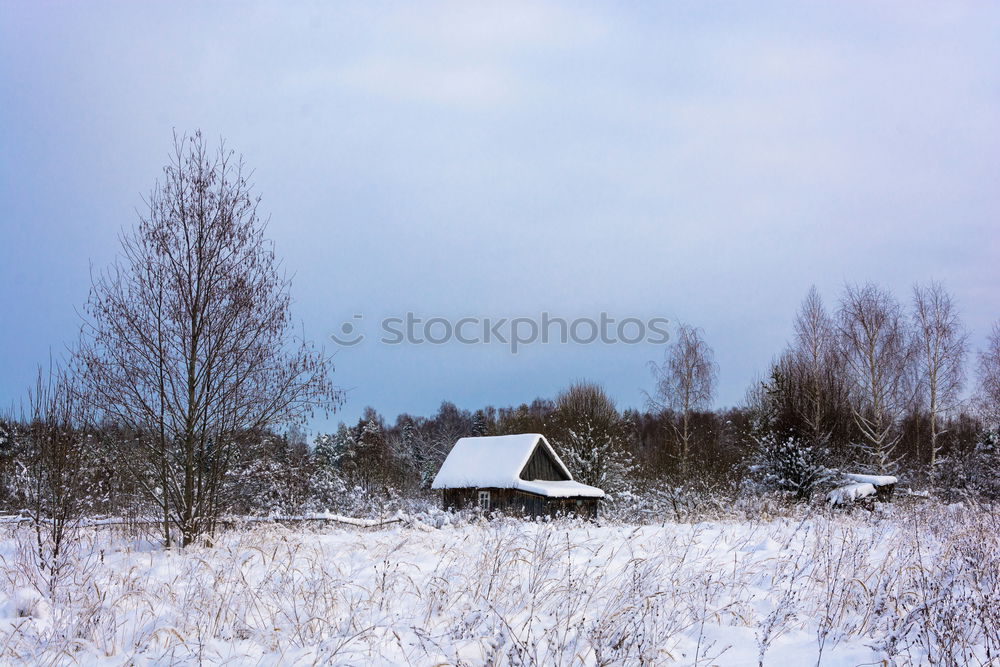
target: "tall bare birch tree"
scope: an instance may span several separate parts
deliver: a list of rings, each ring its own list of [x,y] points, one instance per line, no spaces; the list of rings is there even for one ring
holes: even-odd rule
[[[979,353],[978,374],[979,383],[978,392],[978,400],[983,416],[990,428],[1000,427],[1000,320],[994,324],[987,342],[987,348]]]
[[[812,285],[794,322],[795,338],[794,353],[796,364],[803,374],[802,383],[805,400],[801,416],[815,445],[829,439],[830,430],[829,417],[840,397],[840,372],[836,343],[836,330],[833,321],[828,314],[816,288]]]
[[[172,526],[179,531],[183,546],[213,529],[220,514],[229,506],[233,484],[228,477],[234,462],[255,440],[255,434],[265,427],[301,422],[313,407],[333,408],[341,397],[330,381],[331,362],[305,342],[293,340],[288,279],[283,275],[265,231],[243,161],[223,146],[210,151],[199,132],[191,137],[175,137],[173,153],[134,230],[122,236],[120,259],[93,280],[79,355],[90,394],[106,417],[140,433],[135,457],[137,479],[161,511],[167,545]]]
[[[896,428],[902,410],[912,395],[910,336],[899,304],[890,293],[869,282],[862,286],[847,285],[838,315],[840,345],[851,393],[854,421],[862,436],[861,449],[868,456],[870,465],[879,473],[889,472],[895,466],[894,451],[901,437]]]
[[[677,418],[670,421],[680,446],[678,457],[682,474],[687,473],[691,452],[692,433],[691,426],[691,417],[696,410],[709,406],[713,397],[717,373],[713,350],[704,340],[699,329],[686,324],[679,324],[674,342],[666,348],[663,364],[649,363],[656,383],[655,392],[650,401],[653,406],[661,410],[672,410]]]
[[[939,442],[943,419],[958,403],[964,379],[964,364],[967,351],[967,336],[953,301],[941,283],[933,282],[926,286],[915,285],[913,291],[913,317],[915,348],[920,396],[927,410],[930,422],[930,443],[929,462],[932,467],[937,463],[940,446]]]

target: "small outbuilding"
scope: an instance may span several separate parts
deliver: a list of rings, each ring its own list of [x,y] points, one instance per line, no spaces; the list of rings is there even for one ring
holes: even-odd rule
[[[432,483],[432,488],[441,490],[444,509],[478,508],[483,511],[500,511],[534,517],[564,513],[596,518],[598,500],[606,494],[600,489],[574,481],[570,473],[547,440],[541,434],[518,434],[514,435],[461,438],[456,442]]]
[[[842,476],[846,483],[834,489],[827,494],[827,501],[834,506],[847,506],[857,503],[869,509],[874,509],[874,502],[890,502],[894,493],[898,480],[895,476],[843,473]]]

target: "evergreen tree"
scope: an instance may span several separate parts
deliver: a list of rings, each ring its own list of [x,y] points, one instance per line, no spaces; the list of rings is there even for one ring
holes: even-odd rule
[[[773,433],[768,433],[756,440],[757,448],[750,470],[757,473],[764,488],[792,493],[797,500],[809,500],[821,485],[834,477],[835,472],[821,463],[828,453],[825,448],[820,448],[806,443],[794,437],[780,438]]]

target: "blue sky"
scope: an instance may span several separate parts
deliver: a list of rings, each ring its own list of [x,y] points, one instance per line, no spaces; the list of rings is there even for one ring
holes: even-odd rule
[[[539,3],[47,4],[4,1],[0,28],[0,405],[18,401],[38,365],[74,339],[92,267],[105,266],[166,161],[173,128],[225,137],[253,168],[271,236],[293,277],[294,314],[309,337],[320,341],[358,312],[370,328],[378,318],[411,311],[428,316],[533,317],[544,311],[567,317],[668,317],[701,326],[721,365],[717,405],[733,405],[789,338],[793,313],[812,283],[833,307],[844,281],[877,281],[907,300],[912,283],[935,278],[952,289],[978,347],[1000,312],[1000,189],[1000,5],[993,3]],[[444,398],[464,407],[513,404],[553,394],[575,378],[598,380],[625,406],[641,406],[651,382],[645,363],[663,353],[652,345],[531,346],[515,356],[502,346],[386,346],[368,342],[336,352],[336,382],[350,391],[342,416],[353,420],[368,403],[387,413],[431,413]]]

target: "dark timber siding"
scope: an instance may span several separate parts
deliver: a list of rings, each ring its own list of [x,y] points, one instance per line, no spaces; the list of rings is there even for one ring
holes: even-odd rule
[[[559,467],[540,440],[520,474],[520,478],[526,480],[541,480],[558,481],[570,479]]]
[[[444,509],[475,509],[478,505],[478,491],[483,490],[490,492],[490,511],[534,517],[551,516],[558,514],[575,514],[588,518],[596,518],[598,498],[550,498],[513,489],[489,488],[463,488],[459,489],[444,489],[442,495]]]

